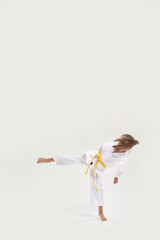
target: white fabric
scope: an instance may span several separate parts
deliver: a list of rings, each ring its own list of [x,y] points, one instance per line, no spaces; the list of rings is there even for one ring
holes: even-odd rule
[[[112,142],[107,142],[101,145],[97,150],[98,151],[86,151],[84,154],[80,155],[69,154],[67,155],[54,155],[53,157],[56,163],[56,164],[63,165],[79,163],[85,164],[87,167],[90,162],[93,156],[99,152],[100,149],[102,152],[101,157],[102,155],[102,160],[108,168],[109,167],[116,167],[117,169],[115,175],[115,177],[119,178],[122,173],[124,172],[125,166],[126,163],[128,159],[126,155],[126,153],[113,153],[114,148],[112,147],[117,144],[117,142],[111,141]],[[96,171],[95,181],[98,191],[95,190],[93,183],[93,175],[96,159],[94,159],[94,163],[90,166],[90,201],[91,205],[98,206],[103,206],[104,204],[103,189],[103,181],[102,181],[104,169],[102,165],[98,163]]]

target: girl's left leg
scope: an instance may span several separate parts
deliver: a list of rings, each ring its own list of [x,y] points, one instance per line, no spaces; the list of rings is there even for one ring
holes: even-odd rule
[[[98,213],[102,221],[106,221],[108,219],[104,216],[103,209],[104,201],[103,184],[102,178],[103,176],[103,172],[100,172],[96,173],[95,180],[96,186],[98,191],[96,191],[93,183],[93,174],[94,168],[91,168],[90,171],[90,194],[91,200],[90,198],[91,205],[99,207],[98,208]]]
[[[104,215],[103,210],[103,206],[99,206],[98,208],[99,212],[99,215],[102,221],[106,221],[107,219]]]

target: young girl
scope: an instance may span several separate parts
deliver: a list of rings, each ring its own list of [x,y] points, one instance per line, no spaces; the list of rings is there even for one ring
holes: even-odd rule
[[[124,171],[125,166],[128,159],[126,154],[128,150],[129,150],[134,146],[140,143],[131,136],[132,135],[127,134],[123,134],[121,137],[113,141],[104,143],[95,151],[87,151],[81,155],[75,155],[71,154],[65,155],[53,155],[53,158],[39,158],[37,163],[43,163],[54,162],[57,164],[64,165],[77,163],[81,163],[87,165],[86,174],[90,168],[90,199],[91,205],[97,206],[99,211],[99,215],[102,221],[106,221],[107,220],[104,215],[103,212],[104,199],[103,198],[103,189],[102,178],[105,168],[108,167],[116,166],[117,170],[115,174],[114,180],[113,182],[114,184],[118,183],[118,179]]]

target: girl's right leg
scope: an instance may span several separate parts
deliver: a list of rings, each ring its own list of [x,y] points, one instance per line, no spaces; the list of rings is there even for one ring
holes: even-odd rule
[[[69,165],[81,163],[83,164],[84,162],[84,165],[86,161],[84,153],[83,156],[81,153],[80,155],[74,154],[68,154],[64,155],[58,154],[60,155],[53,155],[53,159],[55,160],[56,164],[61,165]]]
[[[55,162],[56,164],[63,165],[67,165],[79,163],[86,164],[86,155],[84,154],[82,155],[81,153],[80,155],[72,154],[60,155],[61,154],[57,155],[53,155],[53,157],[51,158],[38,158],[37,163],[44,163]]]
[[[44,163],[55,162],[54,158],[38,158],[37,163]]]

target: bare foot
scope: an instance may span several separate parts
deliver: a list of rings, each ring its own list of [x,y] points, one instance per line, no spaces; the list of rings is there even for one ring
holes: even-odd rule
[[[56,161],[52,158],[38,158],[37,163],[46,163],[53,162]]]
[[[103,213],[99,213],[99,215],[102,221],[107,221],[107,217],[106,219]]]

